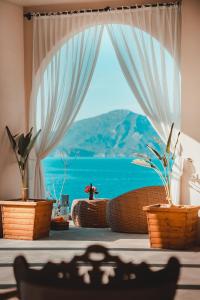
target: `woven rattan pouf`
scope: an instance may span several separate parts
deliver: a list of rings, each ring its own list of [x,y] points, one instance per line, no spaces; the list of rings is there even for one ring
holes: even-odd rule
[[[147,219],[142,207],[146,206],[159,203],[166,203],[166,196],[165,192],[164,187],[158,186],[148,186],[150,187],[145,187],[128,192],[117,197],[109,201],[107,209],[107,218],[109,226],[112,231],[126,233],[147,233],[148,231],[147,223]]]
[[[75,225],[75,226],[80,227],[97,228],[97,227],[101,228],[105,228],[108,227],[107,221],[106,218],[106,212],[107,204],[109,200],[107,199],[99,199],[91,200],[81,199],[77,199],[73,201],[71,215],[72,215],[72,219]]]

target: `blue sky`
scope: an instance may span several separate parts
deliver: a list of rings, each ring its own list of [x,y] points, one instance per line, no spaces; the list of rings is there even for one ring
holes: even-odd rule
[[[138,113],[142,113],[140,108],[124,77],[116,57],[115,53],[108,35],[107,31],[104,29],[100,51],[97,63],[91,83],[87,94],[84,102],[80,110],[76,120],[78,120],[95,116],[114,110],[119,109],[126,109],[134,111]]]

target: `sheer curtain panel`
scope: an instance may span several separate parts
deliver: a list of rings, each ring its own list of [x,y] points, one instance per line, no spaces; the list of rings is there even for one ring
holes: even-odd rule
[[[52,17],[43,17],[43,22],[38,18],[34,18],[34,37],[38,39],[43,31],[43,38],[39,44],[39,47],[34,47],[34,60],[36,63],[38,56],[42,54],[45,58],[40,67],[34,69],[33,85],[30,109],[30,126],[33,126],[35,131],[42,130],[33,151],[29,166],[29,183],[30,197],[40,198],[45,196],[44,183],[41,162],[59,142],[70,127],[78,112],[88,90],[96,63],[99,51],[103,27],[100,25],[90,28],[64,41],[52,49],[54,50],[49,54],[47,45],[54,40],[55,35],[60,35],[59,30],[63,32],[63,27],[62,18],[65,21],[66,16],[54,16]],[[45,41],[44,37],[48,38]]]
[[[176,6],[156,7],[151,7],[126,11],[122,12],[125,23],[134,25],[125,25],[108,24],[107,28],[114,48],[123,73],[133,93],[144,112],[147,116],[162,139],[166,144],[171,125],[174,121],[176,132],[180,130],[181,116],[180,89],[180,72],[179,68],[180,56],[180,7]],[[181,172],[180,157],[178,155],[174,165],[174,169],[172,183],[172,193],[174,202],[179,202],[179,185]]]
[[[136,99],[165,143],[172,121],[177,132],[180,128],[181,109],[180,98],[180,8],[177,4],[169,6],[144,7],[133,9],[111,10],[93,13],[87,12],[69,15],[38,17],[34,17],[33,32],[33,76],[32,93],[30,109],[30,125],[36,130],[41,128],[42,132],[35,147],[29,171],[29,184],[31,196],[38,197],[44,196],[44,189],[42,171],[40,162],[58,143],[73,121],[83,101],[91,80],[98,55],[102,32],[102,24],[106,25],[123,73]],[[173,200],[178,202],[179,194],[179,186],[181,170],[179,160],[174,164],[173,193]],[[69,43],[64,44],[68,39]]]

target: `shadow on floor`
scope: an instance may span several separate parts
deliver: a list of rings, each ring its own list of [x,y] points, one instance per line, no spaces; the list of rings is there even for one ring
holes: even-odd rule
[[[147,239],[149,235],[145,234],[135,234],[125,233],[113,232],[108,228],[86,228],[70,227],[70,229],[66,231],[51,231],[50,234],[49,238],[45,239],[45,240],[49,239],[50,240],[61,240],[84,241],[88,241],[111,242],[123,239]]]

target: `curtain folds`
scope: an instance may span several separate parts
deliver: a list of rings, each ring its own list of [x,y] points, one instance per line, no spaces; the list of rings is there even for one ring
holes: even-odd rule
[[[69,128],[76,116],[87,92],[94,70],[99,51],[102,34],[103,26],[107,28],[123,73],[136,99],[164,142],[165,142],[172,122],[174,122],[176,131],[180,129],[181,108],[180,99],[180,9],[179,5],[167,6],[146,7],[127,10],[114,10],[103,12],[78,14],[74,15],[38,17],[33,17],[33,77],[29,124],[36,130],[42,129],[41,135],[36,144],[30,160],[29,177],[30,197],[44,197],[44,188],[41,161],[58,143]],[[175,177],[173,181],[173,199],[178,203],[179,193],[179,185],[181,170],[179,161],[174,164],[175,172]]]
[[[30,110],[30,122],[36,131],[42,129],[40,136],[37,141],[30,161],[29,174],[29,188],[31,197],[39,198],[45,196],[44,183],[41,164],[41,160],[46,157],[53,148],[57,145],[71,125],[77,114],[88,90],[96,63],[99,51],[103,28],[104,26],[100,25],[88,29],[73,37],[61,46],[51,57],[46,67],[42,68],[37,74],[35,78]],[[55,34],[52,27],[50,37],[51,39],[51,34]],[[55,19],[53,24],[55,25]],[[48,27],[44,29],[48,30]]]
[[[139,27],[110,24],[107,27],[112,43],[123,73],[133,93],[144,112],[151,122],[163,141],[166,143],[172,122],[175,123],[175,134],[180,130],[181,120],[180,86],[179,53],[180,47],[179,43],[180,39],[180,29],[179,8],[174,6],[162,8],[158,7],[145,9],[141,10],[139,14],[132,15],[131,11],[124,16],[130,21],[126,22],[130,24],[135,17]],[[174,202],[179,202],[179,186],[181,171],[180,158],[178,155],[174,167],[174,176],[172,180],[172,194]],[[163,45],[163,43],[167,35],[169,37],[168,44],[168,48],[171,49],[170,54]],[[157,24],[157,33],[153,24]],[[143,30],[138,29],[143,27]]]

